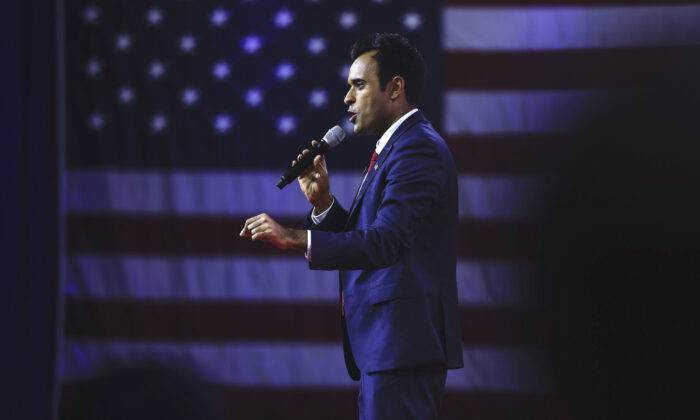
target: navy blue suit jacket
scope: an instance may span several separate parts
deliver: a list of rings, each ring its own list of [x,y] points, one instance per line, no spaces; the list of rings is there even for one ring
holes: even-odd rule
[[[343,334],[346,364],[351,377],[359,379],[359,371],[369,372],[424,365],[441,365],[451,368],[463,367],[456,284],[456,256],[458,221],[457,175],[453,158],[446,144],[419,110],[406,119],[397,129],[379,155],[349,211],[345,210],[337,200],[322,223],[314,227],[309,214],[304,227],[311,230],[311,269],[340,270],[340,284],[344,299]]]

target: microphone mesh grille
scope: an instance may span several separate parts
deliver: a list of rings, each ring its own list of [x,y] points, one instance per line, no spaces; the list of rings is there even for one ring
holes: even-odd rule
[[[324,140],[331,148],[336,146],[342,142],[346,136],[345,131],[339,126],[337,125],[327,131],[323,138]]]

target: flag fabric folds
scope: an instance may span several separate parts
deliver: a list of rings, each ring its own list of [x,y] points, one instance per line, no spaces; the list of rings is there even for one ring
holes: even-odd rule
[[[264,211],[290,226],[300,226],[309,206],[295,184],[279,191],[274,184],[299,150],[337,123],[352,133],[343,102],[351,42],[372,32],[401,32],[423,52],[429,69],[421,109],[449,143],[459,170],[460,226],[457,268],[465,368],[449,372],[444,407],[445,418],[550,418],[561,413],[548,369],[545,327],[538,310],[532,265],[534,229],[530,219],[546,186],[545,177],[569,167],[582,140],[566,133],[571,121],[590,103],[665,80],[650,79],[649,67],[678,63],[700,52],[700,6],[684,1],[661,2],[612,0],[593,3],[560,0],[479,2],[475,0],[447,0],[444,4],[415,1],[368,0],[347,4],[325,1],[212,2],[192,1],[141,3],[64,0],[64,49],[66,127],[62,224],[66,235],[62,246],[64,313],[59,364],[63,390],[75,389],[91,370],[107,359],[130,360],[153,357],[185,364],[222,389],[245,418],[326,418],[353,418],[357,387],[346,374],[340,339],[337,273],[309,271],[304,256],[238,238],[244,219]],[[332,192],[348,206],[362,177],[361,171],[376,139],[350,136],[328,155]]]

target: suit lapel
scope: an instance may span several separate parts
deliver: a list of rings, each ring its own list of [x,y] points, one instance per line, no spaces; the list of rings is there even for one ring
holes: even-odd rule
[[[349,212],[348,222],[352,218],[353,214],[359,206],[362,198],[377,173],[381,168],[393,148],[395,142],[410,128],[417,123],[425,120],[423,115],[419,110],[405,120],[393,134],[382,151],[378,156],[374,164],[366,178],[361,185],[359,192],[358,192]]]

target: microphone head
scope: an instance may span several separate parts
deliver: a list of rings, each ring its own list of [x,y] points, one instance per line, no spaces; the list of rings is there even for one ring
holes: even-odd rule
[[[337,125],[332,128],[328,130],[326,134],[324,135],[323,140],[328,144],[330,148],[332,148],[338,145],[343,141],[346,136],[346,132],[339,126]]]

